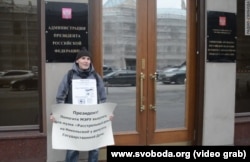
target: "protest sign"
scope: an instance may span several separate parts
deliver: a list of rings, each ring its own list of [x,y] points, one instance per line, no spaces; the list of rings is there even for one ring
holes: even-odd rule
[[[87,151],[102,147],[109,145],[113,145],[114,143],[112,127],[112,122],[110,119],[110,115],[112,115],[116,105],[115,103],[101,103],[103,104],[89,105],[84,105],[62,104],[58,104],[52,105],[53,115],[56,121],[53,123],[52,130],[52,148],[55,149],[76,150],[83,151]]]

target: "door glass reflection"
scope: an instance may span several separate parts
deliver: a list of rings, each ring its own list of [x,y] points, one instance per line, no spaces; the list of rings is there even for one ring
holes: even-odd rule
[[[118,103],[114,113],[115,116],[113,124],[113,128],[115,132],[120,131],[131,131],[135,130],[136,112],[135,110],[136,106],[136,1],[130,1],[133,2],[125,5],[123,1],[118,1],[104,0],[103,3],[103,66],[103,78],[106,84],[107,96],[108,102]]]
[[[158,72],[156,91],[157,129],[166,128],[170,128],[185,127],[185,97],[186,89],[185,85],[186,77],[186,1],[184,0],[157,0],[157,65],[157,74]]]
[[[245,10],[242,9],[246,6],[244,1],[237,1],[237,34],[237,48],[237,53],[236,58],[237,56],[236,63],[236,80],[235,101],[235,112],[237,116],[245,113],[249,113],[250,111],[249,105],[250,103],[250,57],[249,52],[250,48],[249,46],[250,42],[250,38],[248,35],[244,35],[245,30],[245,26],[241,25],[245,23],[244,15],[245,17]]]

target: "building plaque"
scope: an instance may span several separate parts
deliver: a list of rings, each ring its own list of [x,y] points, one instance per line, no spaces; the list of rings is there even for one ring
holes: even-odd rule
[[[236,58],[236,14],[234,13],[220,12],[213,11],[209,11],[207,15],[207,25],[208,23],[207,30],[207,61],[212,62],[235,62]]]
[[[84,3],[56,2],[46,2],[45,6],[46,10],[45,13],[45,17],[46,49],[46,62],[74,62],[77,52],[83,47],[88,47],[88,4]]]

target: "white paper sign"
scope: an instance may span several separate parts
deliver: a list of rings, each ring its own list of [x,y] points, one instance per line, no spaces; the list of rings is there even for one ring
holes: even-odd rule
[[[97,93],[96,80],[94,79],[73,79],[72,82],[72,94],[73,104],[80,105],[88,105],[97,104]]]
[[[109,118],[113,112],[117,104],[113,103],[101,103],[103,104],[89,105],[84,105],[62,104],[58,104],[52,105],[53,115],[57,121],[52,124],[52,148],[55,149],[76,150],[83,151],[87,151],[106,146],[115,144],[114,143],[112,127],[112,122]]]

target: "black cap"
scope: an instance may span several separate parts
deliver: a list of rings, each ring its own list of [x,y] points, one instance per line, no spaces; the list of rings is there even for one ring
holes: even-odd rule
[[[91,58],[91,53],[84,47],[77,53],[76,60],[77,60],[82,57],[85,56],[87,56]]]

